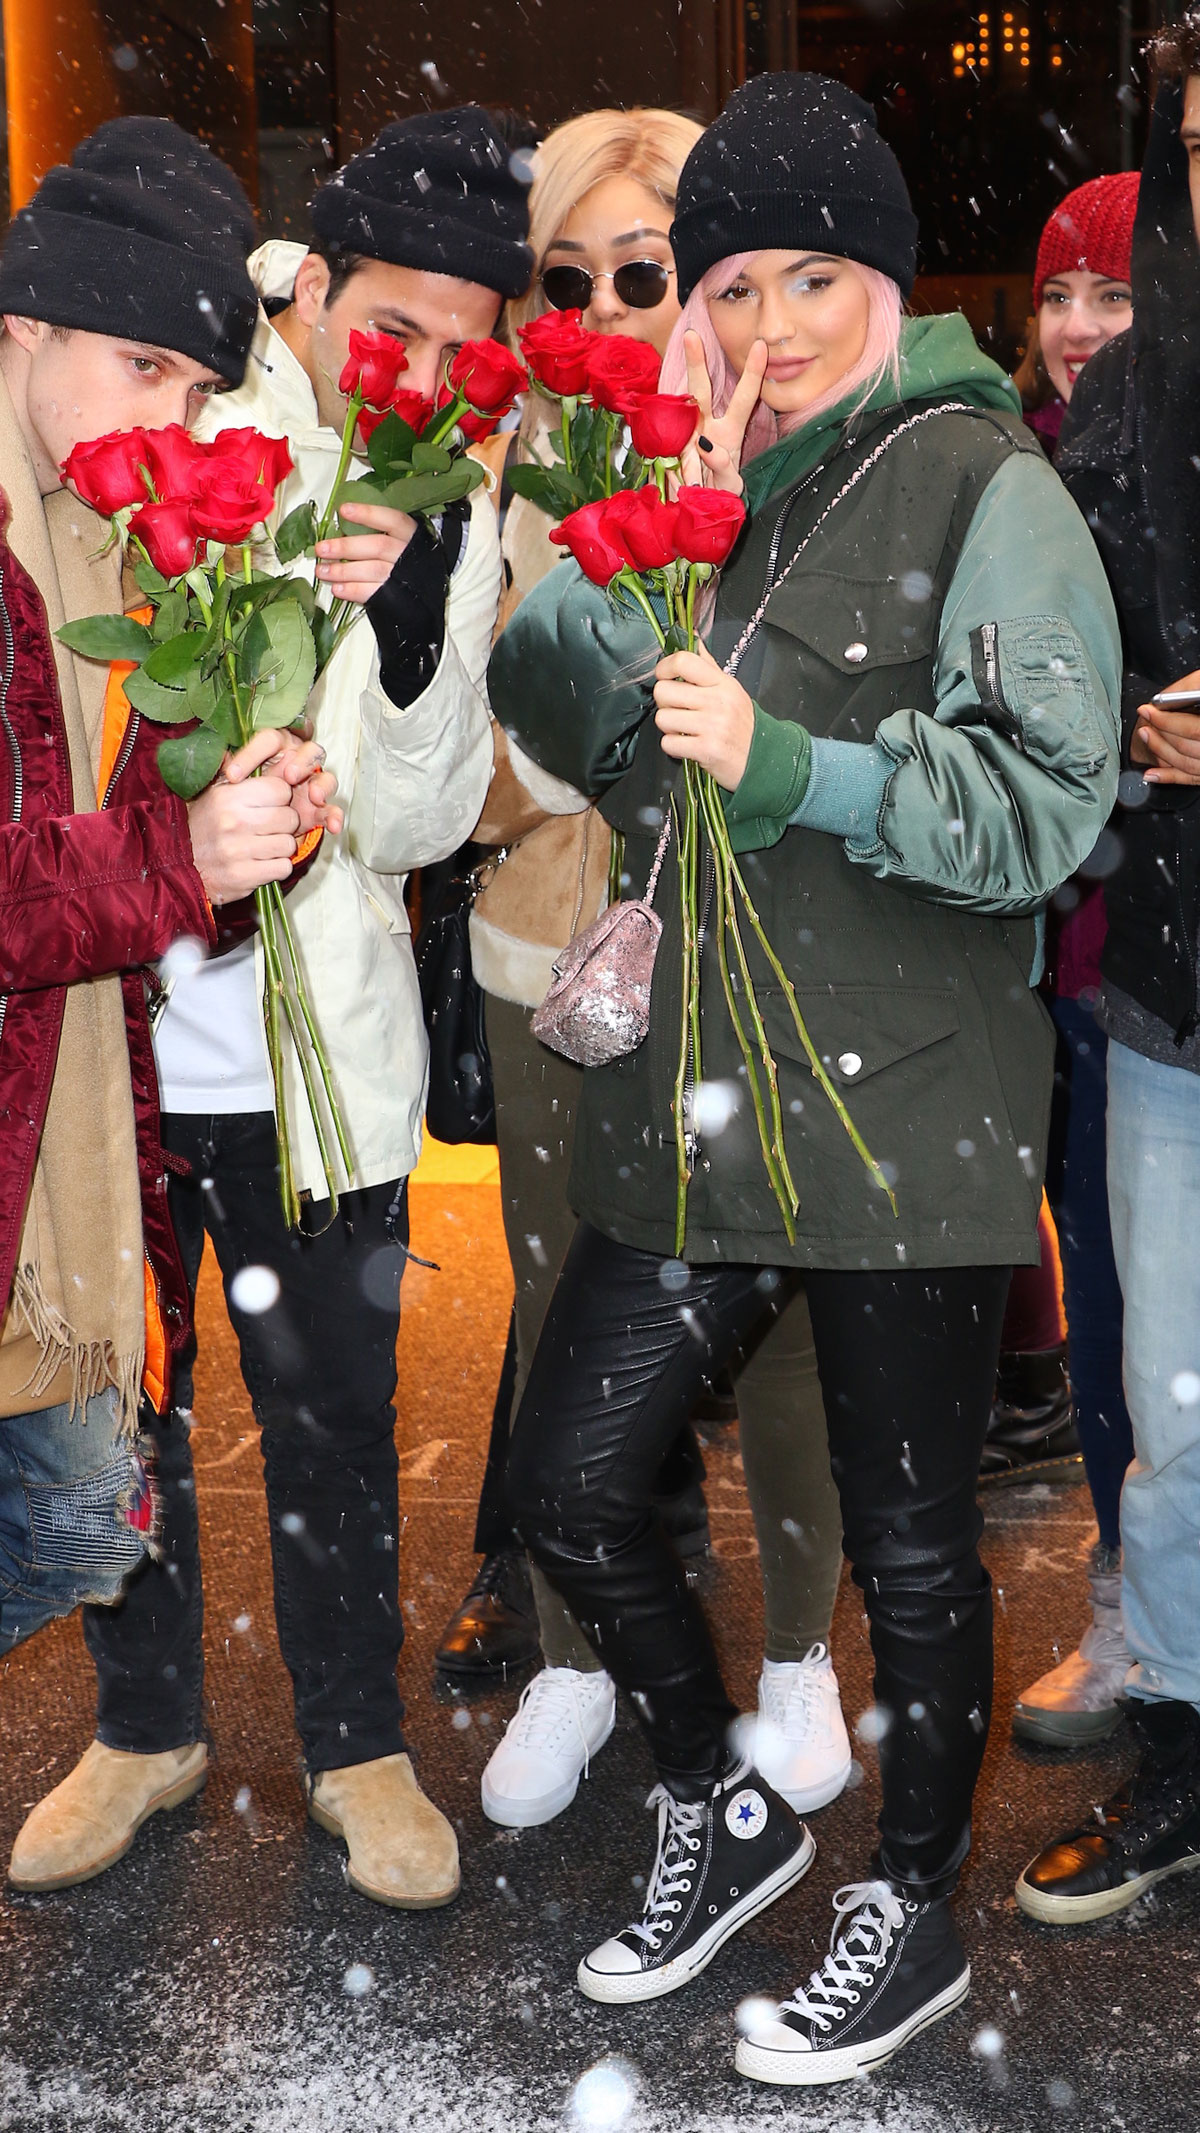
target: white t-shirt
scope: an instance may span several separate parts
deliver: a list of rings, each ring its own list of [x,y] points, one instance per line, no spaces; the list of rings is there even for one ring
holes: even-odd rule
[[[219,1114],[260,1112],[273,1109],[273,1091],[255,970],[254,937],[176,977],[169,999],[156,1025],[154,1046],[163,1112]]]

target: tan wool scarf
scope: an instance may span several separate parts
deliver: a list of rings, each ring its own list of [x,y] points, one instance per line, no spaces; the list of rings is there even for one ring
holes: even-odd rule
[[[19,1251],[12,1298],[0,1332],[0,1416],[36,1412],[67,1401],[73,1410],[109,1384],[117,1389],[125,1429],[135,1428],[145,1340],[142,1225],[129,1061],[119,978],[114,975],[69,987],[53,1085]],[[116,556],[95,560],[109,528],[65,490],[42,499],[5,383],[0,377],[0,484],[10,505],[9,544],[41,592],[51,633],[66,619],[121,610],[120,572]],[[94,812],[107,668],[78,658],[54,644],[70,760],[75,811]]]

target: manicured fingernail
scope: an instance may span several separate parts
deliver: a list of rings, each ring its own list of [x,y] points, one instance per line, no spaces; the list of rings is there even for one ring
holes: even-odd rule
[[[714,448],[711,440],[701,434],[697,440],[699,448],[706,453],[711,453]]]

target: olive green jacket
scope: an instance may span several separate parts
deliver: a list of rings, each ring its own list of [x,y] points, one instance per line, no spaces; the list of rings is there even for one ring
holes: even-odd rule
[[[686,1257],[843,1268],[1033,1262],[1051,1079],[1051,1025],[1031,987],[1040,909],[1094,845],[1116,794],[1119,649],[1115,615],[1088,529],[1019,419],[1010,386],[956,318],[909,323],[899,399],[884,391],[865,409],[786,440],[747,472],[753,517],[723,578],[709,642],[725,658],[764,596],[770,545],[785,512],[771,597],[738,672],[757,705],[747,772],[725,806],[755,905],[793,983],[817,1049],[895,1191],[898,1215],[868,1175],[811,1073],[768,965],[752,943],[750,960],[779,1071],[789,1158],[801,1201],[792,1246],[768,1184],[709,932],[702,961],[702,1082],[723,1087],[698,1113],[702,1128],[689,1197]],[[624,837],[631,893],[640,893],[678,771],[661,753],[650,712],[655,646],[645,621],[620,613],[568,563],[533,592],[496,648],[489,677],[495,714],[541,765],[595,796]],[[676,1146],[671,1105],[681,1026],[679,897],[668,865],[656,901],[664,923],[647,1040],[632,1056],[586,1075],[571,1191],[578,1211],[608,1234],[648,1250],[673,1250]]]

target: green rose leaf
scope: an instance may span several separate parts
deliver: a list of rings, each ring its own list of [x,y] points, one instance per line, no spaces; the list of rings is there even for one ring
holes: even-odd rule
[[[411,463],[414,473],[447,473],[453,464],[452,454],[442,445],[417,441],[412,446]]]
[[[187,694],[179,688],[165,687],[150,677],[143,666],[130,673],[125,683],[125,692],[134,709],[155,722],[172,724],[183,722],[198,715],[190,705]]]
[[[186,716],[205,722],[212,722],[219,704],[227,698],[232,704],[227,678],[219,668],[207,672],[198,664],[189,671],[184,696],[187,707]],[[232,737],[236,746],[237,738],[235,727]]]
[[[336,642],[336,632],[331,612],[318,605],[312,619],[312,626],[316,656],[316,671],[318,675],[323,671],[334,651]]]
[[[508,479],[515,494],[534,502],[549,515],[560,518],[589,500],[584,482],[561,467],[551,469],[519,464],[508,471]]]
[[[167,591],[168,581],[144,556],[134,564],[134,575],[139,588],[150,597]]]
[[[98,615],[65,624],[55,634],[71,650],[88,659],[107,662],[130,660],[141,662],[154,647],[150,629],[125,615]]]
[[[202,724],[189,733],[166,740],[158,748],[157,759],[160,772],[168,788],[185,799],[194,798],[208,786],[219,770],[225,753],[225,742],[212,727]]]
[[[150,629],[156,643],[160,644],[182,632],[186,627],[189,616],[189,603],[186,590],[177,588],[164,594],[159,603]]]
[[[291,725],[302,713],[315,678],[316,654],[313,633],[305,616],[295,601],[279,601],[255,616],[247,632],[247,641],[261,628],[268,641],[259,659],[250,720],[254,730]]]
[[[151,680],[167,688],[181,689],[185,687],[190,670],[200,661],[203,640],[199,632],[185,632],[157,645],[144,662],[144,671]]]
[[[348,503],[377,504],[409,513],[436,512],[469,494],[485,480],[482,464],[465,456],[454,460],[446,473],[433,472],[403,476],[389,485],[381,487],[377,479],[364,478],[344,485],[336,497],[339,508]],[[365,530],[351,521],[342,521],[344,533],[350,535]]]
[[[415,431],[395,413],[391,411],[373,431],[367,446],[368,461],[376,473],[382,473],[390,478],[396,469],[406,467],[410,462],[417,439]]]
[[[308,499],[289,512],[280,525],[274,537],[275,550],[279,561],[286,564],[311,550],[315,541],[318,520],[316,506],[312,499]]]

